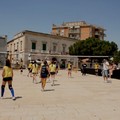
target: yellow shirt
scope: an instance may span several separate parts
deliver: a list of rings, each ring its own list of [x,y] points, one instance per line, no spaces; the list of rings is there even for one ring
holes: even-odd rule
[[[94,65],[95,69],[98,69],[100,67],[98,66],[100,65],[96,64]]]
[[[50,64],[50,66],[49,64],[50,72],[56,72],[56,65],[54,64]]]
[[[36,64],[37,65],[33,64],[32,67],[32,73],[38,73],[38,65]]]
[[[32,64],[31,62],[28,66],[28,68],[31,68],[32,70]]]
[[[14,76],[13,75],[13,73],[12,68],[5,66],[3,67],[4,73],[3,74],[3,78],[10,77]]]
[[[68,69],[71,69],[72,68],[72,64],[68,63]]]

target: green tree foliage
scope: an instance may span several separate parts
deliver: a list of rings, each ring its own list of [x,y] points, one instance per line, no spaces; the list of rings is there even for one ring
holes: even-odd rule
[[[120,63],[120,51],[119,51],[115,52],[115,53],[113,57],[113,61],[116,63]]]
[[[118,49],[117,44],[113,42],[106,41],[93,38],[87,38],[89,39],[77,41],[76,43],[69,47],[69,51],[70,55],[108,55],[106,56],[110,55],[110,56],[114,55],[114,54]]]

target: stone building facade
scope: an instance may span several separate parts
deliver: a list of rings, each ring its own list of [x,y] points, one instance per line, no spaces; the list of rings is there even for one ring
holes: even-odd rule
[[[0,67],[3,67],[4,63],[5,65],[5,60],[7,56],[7,36],[6,35],[4,36],[0,36]]]
[[[78,41],[75,39],[65,37],[57,36],[49,34],[37,32],[25,30],[15,35],[13,39],[7,43],[7,49],[9,58],[13,64],[20,63],[22,61],[24,65],[30,60],[40,59],[41,60],[47,58],[47,59],[51,59],[52,57],[56,57],[57,60],[58,58],[58,61],[65,60],[63,61],[67,61],[71,59],[69,56],[69,46],[74,44],[74,43]],[[72,59],[74,62],[73,58]]]

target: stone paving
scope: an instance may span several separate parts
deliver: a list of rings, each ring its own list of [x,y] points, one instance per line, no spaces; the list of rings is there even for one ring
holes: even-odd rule
[[[15,94],[17,99],[14,101],[11,99],[11,95],[7,85],[5,91],[4,99],[0,99],[0,120],[120,120],[120,80],[114,79],[112,79],[112,83],[104,83],[103,78],[99,76],[90,75],[82,76],[80,71],[76,72],[73,72],[73,77],[69,78],[67,76],[67,70],[60,70],[56,78],[55,82],[55,86],[51,86],[51,83],[48,81],[46,85],[46,91],[42,92],[41,89],[41,85],[39,82],[40,80],[38,76],[37,78],[38,84],[33,83],[31,77],[27,77],[28,70],[24,70],[23,74],[21,76],[20,71],[16,70],[14,70],[14,78],[13,85],[15,92]],[[2,78],[0,74],[0,76],[0,81]],[[1,71],[0,69],[0,73],[1,75]]]

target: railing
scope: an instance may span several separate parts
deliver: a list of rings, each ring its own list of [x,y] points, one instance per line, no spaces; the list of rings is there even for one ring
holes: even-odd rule
[[[54,51],[50,51],[50,54],[62,54],[60,52]]]
[[[80,31],[78,30],[69,30],[69,33],[80,33]]]
[[[100,35],[100,33],[96,31],[95,34],[96,35]]]
[[[40,51],[35,49],[31,49],[30,53],[31,52],[40,52]]]
[[[41,53],[49,54],[49,51],[47,50],[41,50]]]
[[[69,55],[69,53],[67,52],[61,52],[61,55]]]

